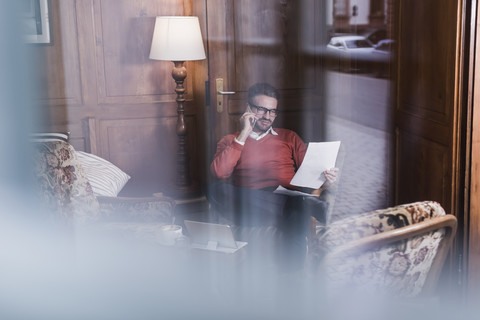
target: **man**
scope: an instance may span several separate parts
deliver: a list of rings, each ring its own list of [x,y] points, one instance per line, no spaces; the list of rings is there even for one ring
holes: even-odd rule
[[[304,258],[306,247],[306,235],[310,214],[323,221],[329,204],[314,197],[290,197],[272,192],[280,185],[288,188],[299,189],[289,183],[304,159],[307,147],[298,135],[291,130],[271,127],[278,114],[278,91],[268,83],[258,83],[249,88],[246,112],[240,117],[241,131],[224,137],[217,145],[217,150],[211,165],[211,172],[220,182],[212,185],[209,190],[209,200],[214,210],[234,224],[240,226],[276,226],[282,232],[284,241],[283,246],[287,254],[286,260],[290,260],[292,253],[297,260]],[[326,183],[319,189],[313,192],[318,195],[336,180],[338,169],[333,168],[324,172]]]

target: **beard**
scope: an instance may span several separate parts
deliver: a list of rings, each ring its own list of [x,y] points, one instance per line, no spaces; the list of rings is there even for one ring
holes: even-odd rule
[[[255,126],[254,128],[257,133],[263,133],[267,131],[272,125],[273,122],[271,120],[263,118],[261,118],[256,121]]]

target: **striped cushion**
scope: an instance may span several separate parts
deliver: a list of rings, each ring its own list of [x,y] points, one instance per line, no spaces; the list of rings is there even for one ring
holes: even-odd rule
[[[80,151],[76,151],[78,159],[84,170],[93,190],[94,194],[98,196],[105,196],[116,197],[131,177],[130,176],[108,161],[92,154]]]
[[[68,142],[69,138],[70,132],[51,132],[47,133],[34,133],[30,134],[30,141],[35,142],[44,142],[61,141]]]

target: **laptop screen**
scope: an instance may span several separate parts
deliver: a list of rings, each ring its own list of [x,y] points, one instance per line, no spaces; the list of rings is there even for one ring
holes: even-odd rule
[[[187,229],[193,242],[198,244],[207,245],[209,241],[217,242],[219,247],[230,248],[237,248],[237,242],[236,242],[231,229],[229,225],[217,224],[210,223],[185,220],[184,222]]]

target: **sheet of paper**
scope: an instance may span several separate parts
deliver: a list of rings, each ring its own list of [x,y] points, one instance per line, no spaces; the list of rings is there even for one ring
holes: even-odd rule
[[[292,185],[317,189],[326,181],[323,171],[334,168],[340,145],[340,141],[329,142],[309,143],[305,157],[300,167],[291,181]]]
[[[289,189],[287,189],[282,186],[278,186],[274,193],[283,194],[291,196],[311,196],[313,197],[316,196],[311,194]]]

